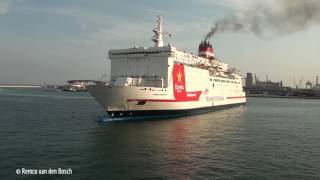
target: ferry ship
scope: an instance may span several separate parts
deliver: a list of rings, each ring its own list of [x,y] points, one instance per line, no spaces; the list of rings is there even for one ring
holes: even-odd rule
[[[96,100],[105,110],[109,114],[110,118],[115,120],[134,119],[148,117],[170,117],[183,116],[211,112],[219,109],[246,104],[246,97],[242,87],[242,79],[239,71],[230,67],[215,57],[214,50],[211,44],[205,40],[200,43],[197,56],[177,49],[169,44],[165,46],[163,40],[164,33],[162,22],[162,16],[157,16],[157,26],[153,30],[154,35],[151,40],[155,43],[153,47],[136,47],[125,49],[112,49],[107,52],[111,61],[111,80],[109,84],[101,83],[97,83],[93,85],[88,85],[88,90]]]

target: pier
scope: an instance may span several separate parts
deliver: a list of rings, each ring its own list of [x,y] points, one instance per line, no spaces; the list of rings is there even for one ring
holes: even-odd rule
[[[0,88],[41,88],[41,85],[24,84],[0,84]]]

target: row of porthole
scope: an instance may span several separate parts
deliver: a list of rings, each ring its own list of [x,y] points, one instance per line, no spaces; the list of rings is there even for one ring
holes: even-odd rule
[[[216,84],[212,83],[212,87],[215,87],[215,85]]]
[[[230,83],[235,84],[240,84],[240,82],[232,81],[228,81],[222,80],[214,79],[215,82]],[[209,80],[212,81],[212,79]]]
[[[111,55],[122,55],[137,54],[155,54],[164,53],[168,53],[166,52],[130,52],[128,53],[111,53]]]
[[[113,113],[111,113],[111,117],[114,117],[116,115]],[[131,116],[134,114],[131,112],[128,114]],[[123,116],[123,113],[119,113],[119,116]]]

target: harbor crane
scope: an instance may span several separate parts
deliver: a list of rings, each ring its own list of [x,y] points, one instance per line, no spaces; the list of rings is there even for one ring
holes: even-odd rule
[[[297,89],[301,88],[303,79],[301,76],[299,83],[300,84],[297,84],[295,78],[293,78],[294,84],[296,88]]]

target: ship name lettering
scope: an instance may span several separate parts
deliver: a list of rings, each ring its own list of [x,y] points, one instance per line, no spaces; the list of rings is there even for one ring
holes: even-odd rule
[[[182,85],[177,85],[176,83],[175,88],[175,90],[184,90],[184,86]]]
[[[212,101],[216,100],[217,101],[224,100],[224,97],[222,96],[214,96],[210,97],[206,97],[207,102],[208,101]]]
[[[187,93],[187,97],[195,97],[196,95],[196,93]]]

